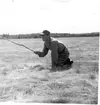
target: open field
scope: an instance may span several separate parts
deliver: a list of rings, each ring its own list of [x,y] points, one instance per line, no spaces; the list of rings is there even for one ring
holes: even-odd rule
[[[22,47],[15,45],[12,43],[5,40],[0,40],[0,102],[10,101],[17,102],[28,102],[59,103],[70,103],[91,104],[97,104],[98,98],[98,75],[99,67],[98,69],[99,59],[99,37],[74,37],[70,38],[57,38],[60,40],[65,44],[68,48],[70,52],[70,57],[74,62],[73,67],[68,70],[60,70],[53,72],[50,71],[51,64],[50,51],[49,53],[46,57],[42,58],[40,58],[36,55],[30,51]],[[13,41],[23,44],[30,48],[34,50],[42,50],[43,44],[42,40],[40,39],[13,39]]]

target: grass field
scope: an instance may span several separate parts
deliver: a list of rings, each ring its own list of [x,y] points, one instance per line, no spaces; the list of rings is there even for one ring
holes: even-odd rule
[[[0,102],[10,101],[17,102],[29,102],[50,103],[73,103],[78,104],[76,103],[85,104],[97,104],[98,102],[98,76],[99,66],[98,68],[99,60],[99,37],[76,37],[71,38],[58,38],[58,40],[61,40],[66,46],[69,49],[70,53],[70,57],[74,62],[73,67],[68,70],[67,69],[63,70],[60,70],[53,72],[50,71],[51,65],[50,50],[49,53],[46,57],[42,58],[40,58],[36,55],[30,51],[22,47],[15,45],[12,43],[5,40],[0,40]],[[41,39],[13,39],[15,42],[23,44],[30,48],[34,50],[42,50],[43,46],[43,43]]]

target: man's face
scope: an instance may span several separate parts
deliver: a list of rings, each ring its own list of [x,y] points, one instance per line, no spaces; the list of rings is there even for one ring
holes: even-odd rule
[[[49,36],[45,35],[43,35],[42,38],[43,41],[48,41],[49,40]]]

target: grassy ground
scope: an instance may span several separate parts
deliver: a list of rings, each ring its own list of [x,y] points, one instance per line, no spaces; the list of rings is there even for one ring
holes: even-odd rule
[[[73,67],[67,70],[68,69],[62,70],[58,70],[54,72],[50,70],[51,64],[50,51],[49,53],[46,57],[42,58],[40,58],[30,51],[22,47],[20,47],[9,42],[5,40],[0,40],[0,101],[2,102],[6,101],[23,102],[28,102],[59,103],[70,103],[91,104],[97,104],[98,98],[98,77],[99,49],[99,38],[97,37],[79,37],[77,38],[57,38],[60,40],[65,44],[68,48],[70,52],[70,57],[74,62]],[[43,44],[42,40],[40,39],[16,39],[12,40],[22,44],[23,44],[30,48],[34,50],[42,50]]]

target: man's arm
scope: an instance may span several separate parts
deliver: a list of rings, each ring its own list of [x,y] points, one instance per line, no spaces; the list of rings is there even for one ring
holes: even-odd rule
[[[52,63],[52,67],[56,67],[56,65],[58,62],[58,49],[57,42],[52,42],[51,47],[51,55]]]
[[[37,51],[33,52],[39,56],[39,57],[43,57],[46,56],[49,50],[44,43],[44,47],[42,51],[43,52]]]

